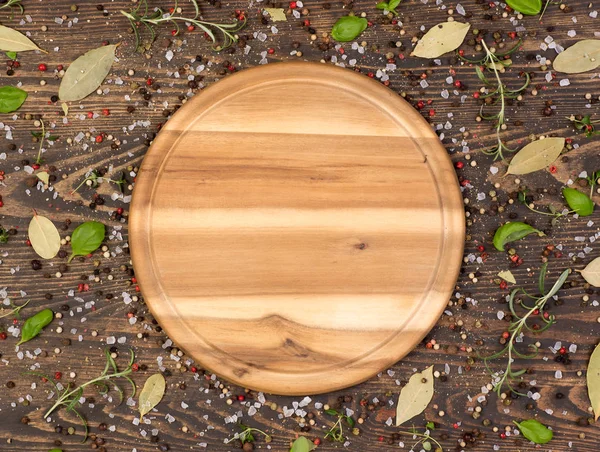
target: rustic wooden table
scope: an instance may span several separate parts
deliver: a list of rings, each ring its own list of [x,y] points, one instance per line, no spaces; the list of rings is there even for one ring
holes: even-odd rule
[[[169,26],[160,27],[157,41],[145,55],[135,54],[128,22],[119,12],[136,2],[113,0],[102,5],[86,0],[23,1],[25,15],[0,9],[1,23],[29,34],[48,54],[22,53],[12,76],[2,73],[2,85],[21,83],[30,96],[17,115],[1,115],[0,169],[4,171],[0,223],[19,232],[1,245],[0,294],[18,304],[30,298],[24,317],[46,306],[63,315],[17,353],[11,316],[1,320],[8,337],[0,343],[3,364],[0,368],[1,451],[46,451],[55,447],[71,452],[89,449],[129,451],[176,450],[233,450],[241,446],[223,442],[239,431],[236,420],[272,434],[269,444],[257,433],[255,448],[285,451],[301,429],[310,439],[323,438],[334,420],[317,408],[324,404],[353,410],[355,420],[362,416],[358,436],[349,432],[346,444],[324,441],[318,449],[383,450],[409,450],[413,440],[407,435],[397,436],[391,421],[400,387],[414,371],[432,364],[446,375],[436,380],[435,397],[424,414],[413,419],[416,426],[432,420],[438,426],[433,434],[446,450],[492,451],[540,450],[516,435],[499,435],[515,419],[536,418],[553,428],[556,437],[541,450],[596,451],[600,436],[590,413],[584,371],[600,331],[598,293],[573,272],[552,308],[558,323],[536,339],[542,344],[537,358],[514,363],[531,371],[525,377],[525,390],[540,396],[500,399],[484,387],[491,381],[476,351],[495,350],[508,323],[497,314],[508,310],[504,300],[508,290],[499,288],[497,273],[510,268],[520,286],[533,290],[546,246],[558,246],[548,258],[551,279],[568,267],[580,269],[599,252],[589,238],[598,233],[599,212],[586,219],[563,218],[556,226],[509,199],[520,188],[527,187],[541,210],[547,204],[562,206],[561,185],[583,172],[600,169],[599,141],[579,135],[565,118],[572,114],[598,114],[598,72],[570,76],[550,74],[535,57],[555,58],[555,50],[539,48],[555,40],[564,48],[581,38],[593,38],[599,24],[593,3],[571,0],[565,8],[550,4],[542,22],[530,16],[514,24],[502,16],[505,9],[490,2],[466,0],[462,3],[406,0],[399,7],[398,24],[381,15],[373,1],[307,2],[284,22],[261,21],[263,6],[289,6],[282,2],[202,2],[203,16],[212,21],[228,21],[236,9],[246,11],[248,22],[241,45],[217,54],[197,30],[172,38]],[[464,267],[445,315],[419,347],[396,366],[360,385],[344,391],[314,397],[305,409],[315,422],[305,427],[292,409],[304,398],[259,395],[225,383],[180,355],[145,308],[131,269],[127,246],[128,188],[122,199],[114,185],[104,182],[94,189],[86,186],[72,193],[89,170],[107,168],[114,176],[123,171],[130,184],[156,131],[191,89],[200,96],[202,87],[258,63],[298,60],[355,63],[360,73],[388,81],[390,89],[403,94],[412,104],[425,103],[421,111],[436,128],[453,161],[465,165],[456,172],[463,183],[468,219]],[[508,126],[505,137],[514,148],[527,143],[531,134],[552,134],[572,139],[575,146],[554,168],[515,178],[489,172],[494,160],[479,151],[496,140],[490,122],[475,122],[481,104],[471,95],[481,87],[472,66],[463,65],[452,55],[442,57],[439,65],[409,56],[413,36],[448,18],[449,8],[459,20],[468,20],[474,29],[487,30],[487,40],[515,42],[507,33],[518,30],[525,41],[504,77],[509,85],[519,85],[519,71],[528,71],[534,78],[523,100],[507,107]],[[61,409],[46,422],[42,416],[50,405],[51,386],[23,372],[35,368],[62,382],[84,383],[104,369],[103,349],[109,347],[123,364],[131,347],[139,369],[131,375],[139,387],[160,368],[167,378],[167,393],[148,424],[136,424],[136,409],[88,390],[80,412],[89,422],[92,438],[82,445],[83,430],[76,417]],[[27,226],[34,210],[64,227],[63,237],[84,221],[93,219],[107,224],[107,258],[99,252],[86,259],[42,261],[42,269],[34,270],[30,261],[38,258],[27,244]],[[102,87],[104,91],[72,105],[65,119],[60,102],[51,102],[60,82],[57,68],[105,41],[120,42],[119,58]],[[494,251],[490,241],[494,229],[510,218],[526,219],[547,232],[547,237],[531,237],[514,245],[524,264],[513,267],[506,253]],[[373,24],[358,41],[366,41],[364,52],[348,43],[339,50],[323,38],[337,18],[351,10],[365,13]],[[59,139],[46,147],[43,166],[52,174],[50,188],[43,190],[25,169],[35,160],[38,144],[31,140],[37,114]],[[556,362],[551,348],[558,342],[569,350],[567,363]],[[149,100],[137,92],[150,78],[160,86],[148,87]],[[393,53],[396,66],[386,69],[388,51]],[[184,12],[192,13],[190,5],[183,1]],[[49,67],[44,73],[38,69],[40,62]]]

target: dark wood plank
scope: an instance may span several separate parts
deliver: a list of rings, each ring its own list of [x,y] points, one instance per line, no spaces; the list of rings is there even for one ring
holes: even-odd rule
[[[600,298],[597,289],[588,288],[576,273],[568,277],[573,286],[561,290],[561,304],[551,308],[559,322],[539,338],[542,353],[533,361],[516,363],[534,371],[527,379],[542,395],[538,402],[522,397],[504,406],[493,393],[478,404],[481,388],[491,381],[475,350],[497,349],[498,338],[508,323],[497,319],[497,312],[508,310],[495,280],[498,270],[510,268],[506,254],[493,251],[490,234],[513,213],[549,230],[546,219],[508,201],[508,195],[522,186],[544,190],[539,203],[563,206],[558,190],[566,180],[600,163],[598,142],[576,134],[564,116],[597,112],[598,84],[593,72],[569,76],[570,86],[559,87],[560,74],[549,83],[534,57],[538,54],[553,59],[555,51],[538,49],[545,36],[553,36],[564,48],[581,38],[593,38],[598,21],[588,15],[595,9],[582,1],[569,2],[570,12],[562,12],[557,5],[550,5],[541,25],[536,18],[524,18],[524,42],[504,80],[517,87],[521,70],[535,75],[524,101],[508,108],[509,128],[504,135],[514,147],[526,143],[530,134],[554,134],[572,138],[580,147],[557,165],[557,173],[539,172],[518,178],[491,176],[492,159],[479,151],[495,141],[491,123],[475,122],[480,104],[470,95],[480,87],[473,68],[445,55],[433,66],[427,61],[409,57],[412,36],[448,17],[436,3],[406,0],[399,7],[404,33],[375,10],[375,1],[335,2],[306,2],[309,16],[277,23],[278,34],[260,21],[260,4],[234,0],[219,7],[201,4],[207,20],[228,21],[235,9],[247,10],[250,20],[242,35],[248,36],[249,54],[236,47],[232,53],[214,53],[198,32],[183,35],[187,42],[180,46],[165,25],[148,58],[134,53],[127,21],[119,12],[133,3],[121,0],[104,3],[108,16],[97,9],[98,2],[80,0],[74,13],[68,0],[38,2],[22,0],[32,21],[0,11],[1,22],[27,33],[50,54],[24,53],[18,56],[21,66],[11,78],[2,73],[2,85],[20,82],[31,95],[15,119],[3,114],[0,121],[12,128],[13,141],[0,137],[0,152],[7,152],[0,166],[7,173],[0,189],[4,205],[0,210],[2,226],[19,230],[1,249],[0,282],[14,301],[31,298],[25,316],[47,306],[64,316],[23,349],[42,351],[36,358],[18,359],[12,335],[1,343],[0,396],[2,450],[48,451],[59,440],[65,452],[91,448],[81,444],[82,432],[74,417],[61,410],[48,424],[41,416],[49,406],[49,386],[21,374],[35,364],[48,374],[63,372],[62,381],[85,381],[103,370],[102,352],[109,337],[126,339],[114,345],[122,362],[132,346],[138,364],[148,366],[133,375],[138,386],[158,370],[157,357],[162,358],[167,374],[168,390],[150,425],[134,426],[136,412],[125,404],[118,406],[89,391],[98,404],[81,408],[93,433],[104,439],[106,450],[151,451],[167,443],[171,450],[234,450],[223,442],[238,429],[223,420],[242,410],[244,422],[273,434],[272,450],[283,451],[301,429],[297,416],[283,417],[283,408],[302,398],[265,396],[275,409],[263,405],[252,418],[246,413],[256,394],[247,394],[244,402],[225,403],[229,396],[244,395],[244,389],[227,385],[216,387],[210,373],[192,373],[185,357],[180,361],[188,371],[178,369],[162,334],[149,315],[142,298],[126,306],[122,293],[135,294],[135,284],[121,266],[130,267],[127,251],[127,223],[111,220],[111,212],[129,205],[110,198],[116,187],[107,184],[70,193],[89,169],[112,166],[115,171],[125,170],[130,182],[154,134],[167,119],[162,112],[182,103],[177,97],[189,91],[185,66],[199,54],[212,63],[200,74],[206,86],[226,76],[229,64],[239,70],[259,64],[261,53],[272,47],[269,62],[304,59],[316,61],[342,57],[333,46],[320,50],[321,36],[346,11],[366,12],[375,25],[362,34],[368,50],[362,55],[345,43],[347,59],[356,59],[363,74],[385,68],[387,51],[406,56],[390,74],[389,87],[413,102],[433,100],[422,112],[436,111],[431,120],[436,126],[451,123],[442,140],[455,161],[464,161],[461,142],[464,138],[477,167],[468,164],[458,174],[473,184],[464,193],[470,200],[465,255],[479,256],[478,244],[486,247],[487,259],[482,263],[465,263],[456,291],[478,302],[452,305],[428,337],[441,345],[438,351],[422,345],[387,373],[346,391],[313,397],[307,411],[315,415],[316,423],[306,435],[322,439],[333,420],[314,407],[315,402],[337,405],[339,397],[348,396],[342,405],[367,416],[358,436],[350,434],[348,450],[399,450],[398,441],[388,444],[397,429],[384,423],[394,413],[389,404],[415,369],[434,363],[439,371],[450,365],[447,381],[437,380],[434,401],[416,423],[432,420],[440,426],[435,435],[447,450],[459,450],[465,434],[478,438],[467,450],[540,450],[517,438],[501,439],[493,427],[502,429],[514,419],[536,417],[556,430],[555,438],[545,450],[595,451],[600,435],[586,420],[590,417],[583,370],[600,333],[599,310],[591,302]],[[125,251],[107,260],[95,252],[93,258],[73,261],[60,279],[54,276],[64,259],[43,262],[43,269],[34,272],[30,262],[37,257],[26,243],[26,229],[33,209],[59,223],[72,220],[67,232],[90,218],[121,229],[122,237],[106,240],[113,253],[118,247]],[[548,244],[563,245],[563,257],[550,257],[551,278],[567,267],[579,268],[598,254],[596,247],[583,259],[576,257],[598,230],[598,212],[589,219],[562,220],[543,238],[531,237],[515,246],[525,264],[512,270],[518,282],[533,290],[543,251]],[[60,104],[49,102],[61,82],[53,71],[105,40],[123,43],[105,87],[111,89],[105,96],[94,95],[71,107],[68,123],[63,123]],[[56,166],[53,188],[59,195],[28,187],[23,160],[34,162],[38,144],[31,141],[32,122],[25,115],[38,115],[62,137],[45,153],[45,166]],[[468,0],[462,3],[474,28],[498,32],[512,45],[505,32],[515,30],[498,8]],[[548,348],[557,342],[578,347],[568,366],[555,362]],[[68,145],[80,132],[111,135],[122,144],[112,147],[109,138],[97,145],[88,139]],[[135,86],[144,86],[149,76],[162,86],[147,106]],[[446,79],[453,70],[463,86],[456,96]],[[302,22],[307,17],[319,36],[314,43]],[[92,211],[88,206],[97,191],[106,202]],[[58,426],[77,428],[75,435],[54,433]],[[549,118],[541,114],[548,101],[556,108]],[[165,39],[175,53],[171,62],[165,58]],[[324,442],[323,450],[343,449],[343,445]],[[98,113],[97,119],[79,119],[74,114]],[[268,40],[251,39],[254,32],[266,32]],[[421,73],[427,72],[428,88],[419,86]],[[494,203],[505,208],[500,214],[489,215]],[[499,183],[497,204],[488,194]],[[89,283],[88,292],[77,293],[79,283]],[[401,40],[404,49],[391,48],[389,42]],[[483,408],[479,419],[472,418],[475,406]],[[48,64],[48,73],[36,70],[40,62]],[[593,94],[594,102],[588,109],[585,93]],[[267,445],[260,436],[255,447],[266,450]],[[150,440],[154,428],[158,433],[158,444]],[[439,95],[444,88],[451,92],[447,100]],[[100,432],[100,423],[117,428]],[[468,274],[477,272],[478,283],[473,283]],[[8,329],[11,319],[3,319],[0,324]],[[562,370],[563,379],[555,379],[555,370]],[[286,2],[268,2],[272,6],[287,6]],[[99,281],[88,280],[99,269]],[[577,30],[577,37],[566,36],[570,29]],[[477,202],[478,192],[486,193],[486,198]],[[12,142],[23,151],[8,150]],[[64,15],[68,18],[60,25],[55,20]],[[30,419],[28,426],[20,422],[24,415]],[[101,115],[104,108],[110,109],[110,116]],[[303,57],[289,55],[299,49]],[[384,406],[374,407],[374,397]],[[181,78],[171,75],[179,69]]]

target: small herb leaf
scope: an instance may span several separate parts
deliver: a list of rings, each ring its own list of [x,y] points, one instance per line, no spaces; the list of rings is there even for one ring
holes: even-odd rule
[[[432,27],[418,42],[413,51],[413,55],[422,58],[436,58],[446,53],[457,49],[462,43],[466,35],[470,28],[470,24],[455,21],[451,22],[442,22]]]
[[[527,224],[520,222],[509,222],[499,227],[496,231],[493,240],[494,247],[499,251],[503,251],[506,244],[523,238],[532,233],[536,233],[540,236],[544,236],[544,233]]]
[[[563,195],[569,206],[571,210],[575,211],[578,215],[583,217],[588,216],[592,214],[594,210],[594,202],[585,194],[575,189],[566,186],[563,190]]]
[[[397,405],[396,420],[396,426],[398,426],[424,411],[433,397],[434,391],[433,366],[431,366],[421,372],[416,373],[411,376],[407,385],[402,388]]]
[[[549,442],[553,437],[553,432],[544,425],[538,421],[534,419],[529,419],[531,420],[526,420],[520,423],[513,421],[513,422],[519,429],[524,437],[533,442],[537,444],[545,444]]]
[[[64,101],[75,101],[83,99],[96,90],[102,83],[108,74],[114,62],[117,45],[107,45],[89,51],[75,60],[68,68],[61,82],[59,89],[59,98]]]
[[[294,442],[291,447],[290,452],[308,452],[312,451],[317,448],[314,444],[305,437],[303,436],[299,436]]]
[[[600,66],[600,40],[586,39],[576,43],[557,55],[553,63],[554,70],[565,73],[580,73],[592,70]]]
[[[367,20],[364,18],[353,16],[345,16],[338,19],[332,28],[331,35],[336,41],[343,42],[351,41],[356,38],[367,28],[368,24]]]
[[[33,43],[28,37],[17,31],[8,27],[0,25],[0,50],[5,51],[19,52],[26,51],[41,50],[38,46]]]
[[[521,175],[544,169],[558,158],[564,146],[565,142],[565,138],[548,138],[530,143],[524,147],[515,155],[511,161],[506,174]]]
[[[542,0],[507,0],[507,4],[512,8],[517,11],[525,15],[530,15],[534,16],[540,13],[542,9]]]
[[[21,339],[17,345],[20,345],[36,337],[42,330],[46,326],[53,320],[54,316],[53,312],[49,309],[44,309],[33,316],[29,318],[24,322],[23,327],[21,333]]]
[[[72,254],[69,259],[69,263],[75,256],[81,255],[85,256],[95,251],[101,244],[105,236],[105,228],[104,224],[98,222],[90,221],[91,222],[86,222],[78,226],[74,231],[71,237]]]
[[[0,87],[0,113],[10,113],[19,109],[24,102],[28,96],[27,92],[15,87],[9,86]]]
[[[17,59],[17,52],[9,51],[5,53],[6,54],[8,58],[14,61]]]
[[[381,3],[377,3],[376,8],[381,10],[385,10],[385,9],[389,10],[389,6],[388,3],[384,2],[379,2]]]
[[[595,287],[600,287],[600,256],[591,261],[582,271],[576,270],[576,271],[580,272],[584,279],[590,284]],[[600,382],[599,384],[599,403],[600,401]],[[600,357],[598,359],[600,362]]]
[[[139,405],[140,419],[158,405],[162,399],[166,388],[166,383],[162,374],[154,374],[147,379],[141,392],[139,398]]]
[[[34,250],[39,256],[45,259],[50,259],[54,258],[60,249],[60,236],[58,230],[50,220],[45,217],[36,214],[30,222],[28,229],[29,239]]]

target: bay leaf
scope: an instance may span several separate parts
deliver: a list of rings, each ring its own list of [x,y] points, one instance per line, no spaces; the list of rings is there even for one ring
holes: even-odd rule
[[[40,51],[45,52],[41,49],[26,36],[16,30],[0,25],[0,50],[4,51],[17,52],[40,50]]]
[[[45,185],[48,185],[49,183],[49,173],[45,171],[41,171],[41,172],[36,173],[37,178],[42,181]]]
[[[521,149],[513,158],[510,163],[506,174],[521,175],[526,174],[546,168],[558,158],[564,147],[565,143],[565,138],[547,138],[530,143]]]
[[[582,270],[577,270],[589,284],[595,287],[600,287],[600,256],[592,261]]]
[[[64,101],[61,105],[61,107],[63,111],[65,116],[68,116],[69,108],[67,103],[65,102]]]
[[[396,426],[400,425],[417,415],[423,412],[430,402],[434,393],[434,389],[433,366],[431,366],[421,372],[416,373],[411,376],[407,385],[402,388],[398,401],[396,416]]]
[[[56,256],[60,248],[60,236],[58,230],[50,220],[45,217],[35,214],[30,223],[28,229],[28,233],[29,239],[34,250],[39,256],[45,259],[51,259]]]
[[[287,17],[286,16],[283,8],[264,8],[264,10],[268,13],[270,17],[273,22],[283,21],[287,21]]]
[[[513,283],[511,284],[516,284],[516,280],[514,276],[510,270],[503,270],[498,273],[498,276],[508,282]]]
[[[444,54],[452,51],[458,48],[462,43],[466,35],[470,28],[470,23],[452,22],[443,22],[434,26],[419,40],[412,53],[415,56],[423,58],[436,58]]]
[[[562,52],[554,59],[553,66],[554,70],[565,73],[580,73],[592,70],[600,66],[600,40],[589,39],[579,41]]]
[[[589,361],[586,374],[586,378],[588,393],[596,422],[600,416],[600,345],[597,345],[592,354]]]
[[[117,45],[104,46],[91,50],[79,57],[70,65],[62,79],[59,89],[59,98],[64,101],[75,101],[83,99],[96,90],[102,83],[108,74],[114,61]]]
[[[166,382],[162,374],[154,374],[147,379],[140,394],[138,407],[140,414],[140,421],[144,415],[151,411],[154,407],[158,405],[162,399],[166,388]]]

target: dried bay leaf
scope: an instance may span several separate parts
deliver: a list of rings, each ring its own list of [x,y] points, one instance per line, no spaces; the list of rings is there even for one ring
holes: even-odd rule
[[[434,393],[433,365],[431,366],[421,372],[418,372],[412,375],[407,385],[402,388],[398,401],[396,416],[396,426],[400,425],[423,412],[430,402]]]
[[[45,52],[41,49],[26,36],[15,30],[5,26],[0,25],[0,51],[18,52],[38,50]]]
[[[104,46],[91,50],[78,58],[70,65],[62,79],[59,89],[59,98],[64,101],[75,101],[83,99],[96,90],[102,83],[108,74],[114,61],[117,45]]]
[[[498,276],[508,282],[514,284],[516,284],[516,280],[514,276],[510,270],[503,270],[498,273]]]
[[[56,256],[60,248],[60,236],[58,230],[50,220],[45,217],[35,214],[30,223],[28,229],[29,239],[34,250],[39,256],[45,259],[51,259]]]
[[[587,381],[588,396],[592,406],[596,422],[600,416],[600,345],[597,345],[594,350],[590,358],[587,369],[586,381]]]
[[[154,374],[147,379],[140,394],[138,407],[140,414],[140,419],[158,405],[162,399],[166,388],[166,383],[162,374]]]
[[[287,16],[286,18],[285,12],[283,8],[264,8],[264,10],[268,13],[270,17],[273,22],[283,21],[287,21]]]
[[[565,138],[546,138],[531,143],[522,148],[513,158],[510,163],[506,174],[521,175],[544,169],[556,160],[564,148],[565,142]]]
[[[454,21],[452,22],[443,22],[434,26],[419,40],[412,53],[415,56],[423,58],[436,58],[446,53],[457,49],[462,43],[470,27],[471,24]]]
[[[45,171],[41,171],[41,172],[36,173],[37,178],[41,181],[46,185],[50,184],[49,183],[49,173]]]
[[[595,287],[600,287],[600,256],[592,261],[582,270],[577,270],[589,284]]]
[[[589,39],[579,41],[562,52],[555,58],[553,65],[554,70],[565,73],[580,73],[592,70],[600,66],[600,40]]]

